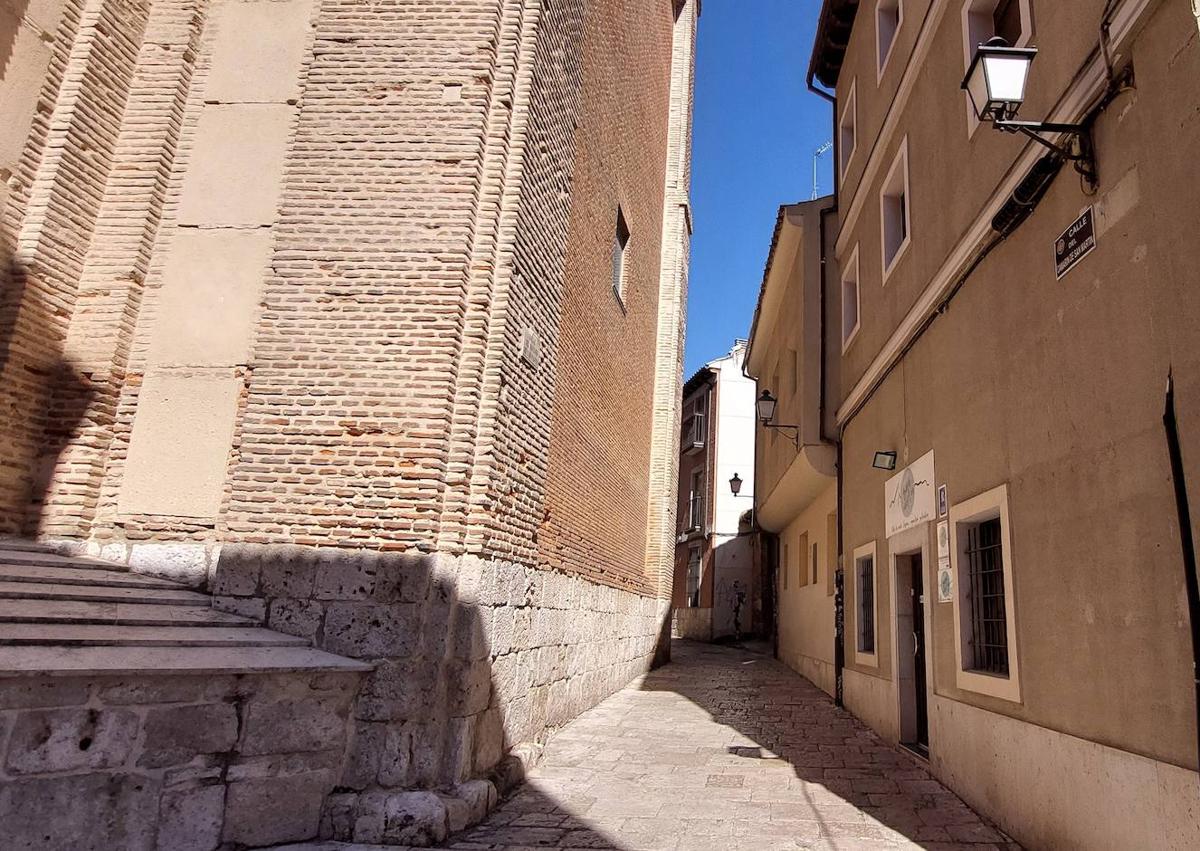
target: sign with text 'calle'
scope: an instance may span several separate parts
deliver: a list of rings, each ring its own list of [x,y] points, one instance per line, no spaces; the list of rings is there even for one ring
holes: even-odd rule
[[[1093,207],[1089,206],[1080,216],[1058,239],[1055,244],[1055,263],[1056,279],[1060,280],[1077,264],[1096,247],[1096,239]]]
[[[934,476],[934,456],[932,450],[885,483],[885,509],[886,533],[888,537],[933,519],[935,515]]]

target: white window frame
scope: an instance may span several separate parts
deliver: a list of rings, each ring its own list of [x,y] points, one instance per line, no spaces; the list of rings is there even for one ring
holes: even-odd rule
[[[842,319],[841,323],[842,353],[846,353],[858,335],[861,327],[861,280],[859,260],[859,247],[857,243],[851,253],[849,261],[845,265],[841,279],[841,301]],[[850,279],[854,279],[855,319],[853,328],[846,332],[846,289],[847,283]]]
[[[877,551],[877,541],[873,540],[856,548],[853,552],[852,571],[851,571],[854,605],[854,622],[853,643],[855,664],[870,667],[878,668],[879,640],[879,609],[878,580],[879,575]],[[861,598],[859,592],[859,561],[868,556],[872,557],[872,575],[873,605],[876,613],[873,619],[874,635],[874,652],[868,653],[859,650],[859,615],[861,604]]]
[[[955,643],[956,667],[956,685],[960,689],[1017,703],[1021,702],[1019,659],[1017,640],[1017,615],[1012,562],[1011,534],[1007,485],[1003,484],[950,507],[949,516],[952,574],[955,585],[952,597],[957,639]],[[964,669],[971,627],[966,617],[968,587],[964,577],[968,571],[966,563],[966,534],[960,534],[960,527],[996,518],[1000,519],[1009,669],[1008,677]]]
[[[852,83],[838,123],[839,181],[844,180],[858,147],[857,118],[857,79],[855,78]],[[853,143],[847,153],[844,145],[847,125],[852,137]]]
[[[890,6],[893,0],[877,0],[874,19],[875,23],[875,50],[877,58],[877,85],[881,82],[891,59],[895,51],[895,47],[905,20],[903,0],[895,0],[897,20],[885,53],[881,53],[882,43],[880,25],[880,12],[886,2]]]
[[[910,187],[908,140],[907,135],[902,142],[895,158],[881,186],[879,193],[881,262],[882,270],[882,285],[886,285],[888,279],[907,252],[912,243],[912,198]],[[901,169],[904,199],[904,238],[890,259],[887,255],[887,207],[889,199],[895,197],[892,188]]]
[[[994,27],[991,23],[996,9],[1003,0],[964,0],[961,12],[961,27],[964,55],[963,73],[965,75],[974,57],[975,50],[978,44],[984,42],[994,34]],[[1033,31],[1032,0],[1018,0],[1022,27],[1022,34],[1015,47],[1027,47],[1032,37]],[[968,92],[963,92],[967,118],[967,131],[968,139],[972,139],[980,124]],[[992,35],[972,37],[972,18],[986,18],[989,23],[987,29]]]

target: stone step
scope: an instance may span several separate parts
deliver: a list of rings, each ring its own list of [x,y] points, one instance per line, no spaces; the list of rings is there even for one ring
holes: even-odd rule
[[[363,662],[347,659],[307,647],[213,647],[209,646],[161,647],[105,646],[99,647],[27,646],[0,646],[0,678],[28,676],[85,676],[151,672],[155,675],[193,675],[239,673],[274,673],[322,671],[367,672],[373,667]]]
[[[154,626],[258,626],[252,619],[217,611],[205,606],[149,604],[114,602],[89,602],[73,600],[0,599],[0,622],[21,623],[53,623],[112,624]]]
[[[175,588],[155,588],[121,587],[98,584],[85,585],[38,582],[14,582],[0,581],[0,599],[64,600],[128,603],[165,604],[183,606],[196,606],[209,607],[212,601],[206,594]]]
[[[100,584],[115,587],[184,590],[183,586],[165,579],[126,571],[119,568],[107,570],[96,567],[80,568],[56,566],[0,564],[0,582],[50,582],[63,585],[89,585]]]
[[[99,569],[120,571],[125,569],[122,565],[86,556],[68,556],[42,551],[29,551],[0,547],[0,563],[8,565],[37,565],[69,567],[79,569]]]
[[[63,548],[71,545],[64,543],[52,543],[33,541],[25,539],[5,537],[0,537],[0,550],[14,550],[30,552],[57,553]]]
[[[183,646],[212,647],[235,646],[309,646],[305,639],[259,628],[213,626],[203,627],[181,626],[168,627],[152,626],[128,626],[84,624],[20,623],[0,623],[0,645],[124,646]]]

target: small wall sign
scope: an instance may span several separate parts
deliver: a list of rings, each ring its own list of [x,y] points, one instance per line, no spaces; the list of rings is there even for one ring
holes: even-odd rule
[[[1059,237],[1054,246],[1056,279],[1060,280],[1086,256],[1096,248],[1096,239],[1093,207],[1089,205],[1075,222]]]
[[[938,598],[940,603],[952,602],[953,598],[953,579],[950,560],[949,558],[938,561]]]
[[[937,513],[939,518],[945,518],[948,514],[948,505],[947,486],[943,484],[937,488]]]

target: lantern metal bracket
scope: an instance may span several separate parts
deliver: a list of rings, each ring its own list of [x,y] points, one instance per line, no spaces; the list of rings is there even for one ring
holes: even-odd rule
[[[792,433],[789,437],[795,446],[798,453],[802,448],[800,427],[795,425],[779,424],[772,423],[765,420],[762,424],[764,428],[786,431],[790,430]]]
[[[1098,185],[1098,173],[1095,160],[1090,128],[1088,125],[1050,122],[1023,121],[1008,119],[996,119],[991,122],[996,129],[1005,132],[1022,134],[1055,152],[1064,159],[1073,163],[1076,170],[1088,183],[1093,190]],[[1072,148],[1058,144],[1044,137],[1040,133],[1068,134],[1075,144]]]

